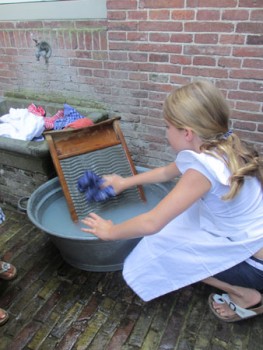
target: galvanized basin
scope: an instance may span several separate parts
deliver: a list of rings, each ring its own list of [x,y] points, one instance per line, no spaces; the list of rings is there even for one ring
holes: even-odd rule
[[[134,239],[111,241],[103,241],[92,235],[81,231],[82,223],[74,223],[71,219],[63,192],[57,177],[42,185],[33,192],[28,201],[27,206],[27,213],[29,218],[35,225],[46,233],[59,250],[64,260],[74,267],[84,270],[91,271],[112,271],[121,270],[125,258],[141,239]],[[116,208],[115,212],[96,212],[106,219],[112,219],[115,223],[120,222],[131,217],[147,211],[154,207],[169,191],[174,184],[168,183],[166,184],[156,184],[143,187],[148,203],[131,203],[127,204],[127,208]],[[137,167],[138,172],[148,171],[147,169]]]

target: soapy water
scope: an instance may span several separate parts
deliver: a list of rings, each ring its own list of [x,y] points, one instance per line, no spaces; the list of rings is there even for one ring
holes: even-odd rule
[[[43,206],[41,214],[40,223],[44,230],[59,237],[74,239],[95,239],[94,235],[83,232],[81,228],[85,226],[83,223],[79,222],[76,223],[72,221],[64,195],[61,190],[58,195],[52,197],[53,200],[50,200],[48,205]],[[115,224],[119,223],[146,212],[153,208],[167,195],[168,191],[164,186],[158,184],[154,185],[147,185],[143,187],[146,198],[146,202],[137,202],[128,203],[124,205],[114,206],[111,208],[100,211],[96,211],[94,212],[107,220],[112,220]]]

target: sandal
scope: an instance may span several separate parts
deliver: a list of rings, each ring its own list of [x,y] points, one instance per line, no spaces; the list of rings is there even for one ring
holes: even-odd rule
[[[2,316],[4,317],[0,317],[0,326],[4,325],[7,321],[8,321],[9,317],[8,313],[4,310],[0,308],[0,316],[2,312]]]
[[[17,273],[17,271],[14,265],[11,264],[3,261],[0,261],[0,278],[6,280],[11,280],[15,278]]]
[[[208,301],[209,306],[211,310],[216,317],[222,321],[229,322],[235,322],[243,320],[249,318],[254,317],[263,313],[263,297],[262,295],[262,299],[259,304],[258,304],[247,309],[241,307],[237,305],[230,299],[228,294],[224,294],[220,295],[216,294],[210,294]],[[236,313],[232,316],[228,317],[224,317],[219,314],[215,309],[213,306],[213,302],[217,303],[222,304],[226,303],[232,311]]]

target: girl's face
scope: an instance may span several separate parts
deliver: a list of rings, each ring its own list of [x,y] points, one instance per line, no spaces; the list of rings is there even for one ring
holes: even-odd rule
[[[166,135],[169,143],[173,149],[177,152],[179,152],[188,148],[186,143],[185,136],[185,129],[179,129],[177,128],[167,120],[165,118],[166,130]]]

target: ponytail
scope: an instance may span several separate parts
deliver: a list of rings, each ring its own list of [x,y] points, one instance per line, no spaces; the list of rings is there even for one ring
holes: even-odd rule
[[[236,134],[232,133],[227,139],[221,139],[215,140],[211,142],[205,142],[202,146],[202,151],[218,158],[224,161],[226,165],[232,174],[230,178],[230,189],[228,193],[221,198],[224,200],[228,200],[232,199],[237,195],[241,188],[244,182],[246,176],[252,176],[257,177],[263,188],[263,159],[259,156],[258,152],[249,145],[239,139],[239,138]]]

